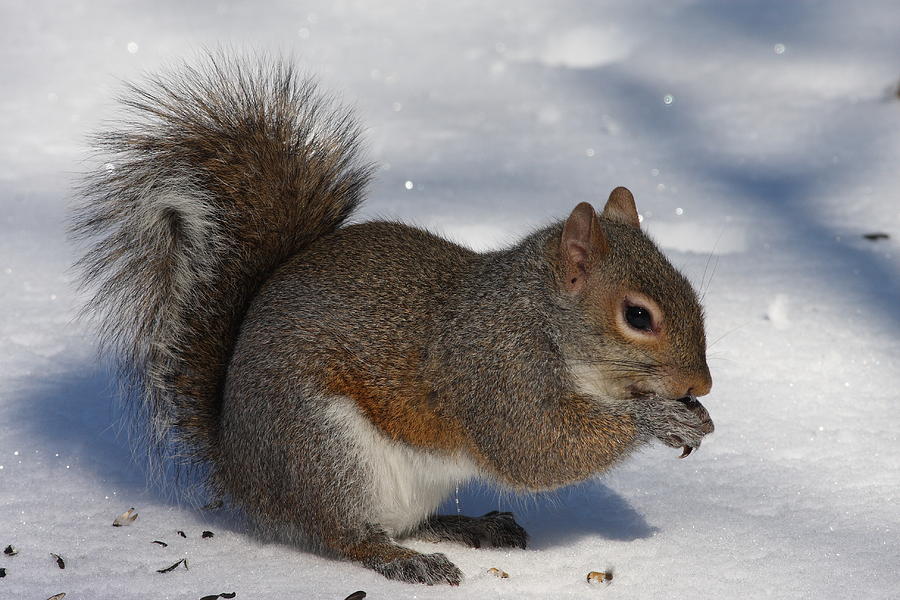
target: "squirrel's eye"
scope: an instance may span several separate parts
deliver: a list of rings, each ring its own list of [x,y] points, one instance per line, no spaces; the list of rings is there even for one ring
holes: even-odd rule
[[[652,331],[652,316],[649,310],[640,306],[629,306],[626,308],[625,315],[626,319],[630,326],[636,329],[646,331]]]

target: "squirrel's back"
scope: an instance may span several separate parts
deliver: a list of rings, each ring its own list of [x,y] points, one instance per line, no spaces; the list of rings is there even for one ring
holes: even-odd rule
[[[92,243],[81,260],[84,283],[95,291],[88,308],[98,318],[104,344],[121,358],[120,366],[137,401],[131,404],[152,420],[153,443],[190,462],[215,461],[217,424],[226,367],[241,320],[257,288],[280,265],[319,237],[339,228],[359,204],[371,169],[359,162],[358,128],[349,113],[318,93],[314,83],[299,76],[288,61],[248,60],[211,53],[200,67],[186,65],[139,85],[129,85],[122,99],[128,118],[94,140],[107,165],[87,178],[82,189],[84,201],[76,214],[73,234]]]

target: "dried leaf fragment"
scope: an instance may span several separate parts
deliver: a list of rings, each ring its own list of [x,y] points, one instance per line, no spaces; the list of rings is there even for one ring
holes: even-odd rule
[[[4,554],[8,556],[13,556],[17,554],[18,554],[18,550],[14,548],[10,545],[8,545],[4,550]]]
[[[587,582],[597,584],[604,583],[610,584],[613,578],[612,570],[606,572],[602,572],[592,571],[587,574]]]
[[[365,591],[360,590],[351,594],[344,599],[347,600],[360,600],[364,599],[367,595]]]
[[[65,569],[66,567],[65,563],[63,559],[60,555],[54,553],[50,553],[56,560],[57,565],[61,569]]]
[[[214,536],[213,532],[206,530],[208,531],[203,531],[201,537],[204,538],[210,538],[214,537]]]
[[[129,525],[137,519],[138,515],[135,511],[135,507],[132,507],[117,517],[114,521],[112,525],[115,527],[119,527]]]
[[[488,573],[489,573],[499,578],[509,578],[509,574],[497,568],[492,568],[488,569]]]
[[[186,558],[183,558],[178,561],[172,565],[163,569],[157,570],[158,573],[166,573],[170,572],[174,570],[183,563],[186,570],[189,570],[187,560]]]

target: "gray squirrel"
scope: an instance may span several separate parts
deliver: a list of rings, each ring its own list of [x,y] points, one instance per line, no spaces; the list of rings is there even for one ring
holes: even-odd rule
[[[601,213],[581,202],[565,220],[543,227],[505,250],[477,253],[418,228],[384,220],[347,225],[362,199],[373,169],[360,158],[360,130],[349,112],[324,95],[287,60],[237,58],[213,53],[195,66],[185,65],[126,89],[127,122],[95,138],[109,164],[87,177],[71,229],[88,246],[79,264],[105,348],[119,359],[130,405],[143,415],[150,447],[164,449],[176,462],[204,467],[208,492],[242,510],[262,535],[367,566],[387,577],[408,582],[460,584],[462,573],[443,553],[422,554],[397,543],[404,538],[457,542],[469,546],[526,547],[527,535],[510,513],[495,511],[479,517],[434,514],[457,484],[479,477],[516,491],[550,490],[597,475],[654,438],[689,454],[714,427],[697,397],[710,392],[702,309],[691,286],[641,230],[633,197],[625,187],[614,189]]]

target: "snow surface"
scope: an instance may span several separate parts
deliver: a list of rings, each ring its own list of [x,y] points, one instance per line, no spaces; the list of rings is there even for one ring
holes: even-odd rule
[[[339,600],[359,588],[374,598],[900,598],[900,397],[900,197],[899,5],[895,2],[785,1],[449,2],[68,2],[5,0],[0,8],[0,207],[0,548],[12,543],[20,554],[1,558],[0,599],[43,599],[63,591],[68,599],[191,598],[233,590],[239,599],[293,598]],[[191,55],[203,45],[294,52],[330,88],[355,105],[368,128],[370,156],[382,165],[363,217],[388,216],[428,226],[478,248],[496,247],[571,209],[580,200],[601,203],[612,186],[627,185],[635,192],[644,225],[704,292],[715,390],[705,401],[718,429],[697,454],[679,462],[674,450],[653,446],[598,480],[545,496],[519,498],[477,485],[460,491],[461,511],[474,515],[495,508],[514,509],[534,540],[526,551],[473,550],[446,544],[412,543],[419,551],[444,551],[467,575],[460,588],[412,586],[389,581],[360,567],[256,541],[231,517],[179,505],[147,482],[118,428],[112,380],[95,358],[96,337],[79,322],[63,222],[74,175],[84,167],[85,135],[114,113],[116,82]],[[590,586],[584,575],[611,567],[616,574],[611,586]],[[133,505],[140,516],[132,526],[112,528],[112,519]],[[157,574],[183,556],[191,568]],[[883,230],[891,239],[873,242],[861,236]],[[509,580],[489,575],[490,566],[508,571]],[[67,569],[59,570],[49,553],[63,555]]]

